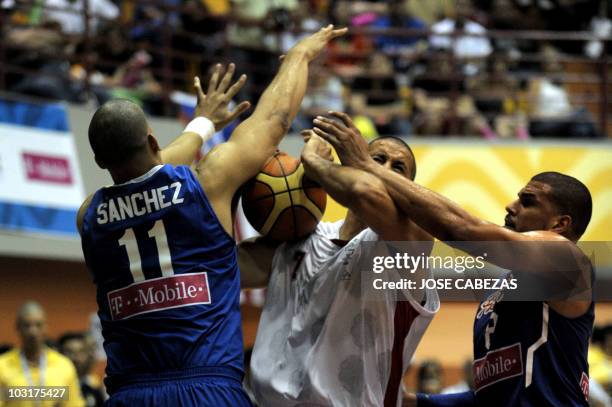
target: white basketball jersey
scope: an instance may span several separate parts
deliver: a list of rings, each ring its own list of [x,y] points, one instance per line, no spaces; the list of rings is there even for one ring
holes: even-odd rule
[[[285,243],[278,248],[273,259],[273,267],[251,361],[251,383],[257,402],[263,406],[380,406],[401,404],[401,379],[423,334],[440,306],[436,290],[427,291],[425,305],[421,306],[406,292],[402,293],[408,301],[397,301],[398,293],[388,290],[380,290],[379,298],[366,300],[362,295],[361,276],[357,263],[367,250],[360,242],[378,240],[378,236],[370,229],[363,230],[342,248],[331,240],[338,238],[342,221],[335,223],[320,223],[314,233],[304,240],[293,244]]]

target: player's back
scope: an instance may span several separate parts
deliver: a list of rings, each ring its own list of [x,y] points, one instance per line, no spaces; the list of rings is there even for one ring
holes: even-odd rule
[[[239,309],[239,277],[234,240],[224,230],[213,211],[196,177],[189,168],[160,165],[138,178],[124,184],[103,188],[96,192],[85,214],[82,229],[82,244],[87,265],[97,286],[97,299],[107,357],[107,381],[111,388],[122,384],[139,375],[180,376],[185,372],[213,372],[238,378],[242,376],[242,338]]]

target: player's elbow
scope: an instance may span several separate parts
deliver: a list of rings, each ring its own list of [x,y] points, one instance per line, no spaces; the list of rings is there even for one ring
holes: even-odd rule
[[[270,114],[267,121],[269,121],[270,127],[273,131],[281,134],[282,135],[286,134],[289,130],[291,125],[291,121],[290,116],[288,111],[280,110],[279,111],[275,111]]]

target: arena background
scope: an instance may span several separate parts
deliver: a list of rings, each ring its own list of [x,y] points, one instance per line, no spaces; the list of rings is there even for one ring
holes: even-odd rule
[[[75,211],[82,199],[103,185],[112,184],[110,177],[96,166],[87,141],[87,125],[96,106],[92,99],[85,103],[57,102],[12,92],[2,92],[0,100],[0,344],[18,344],[13,318],[19,305],[30,299],[39,301],[48,312],[50,338],[54,339],[66,331],[89,330],[95,323],[96,306],[93,286],[83,262],[78,236],[66,217]],[[452,199],[473,213],[493,222],[502,223],[506,205],[533,174],[543,171],[558,171],[576,176],[590,188],[594,201],[593,218],[582,241],[612,241],[612,149],[609,117],[612,113],[607,100],[612,94],[612,86],[606,81],[612,70],[605,51],[600,59],[602,71],[591,69],[590,65],[572,60],[561,71],[569,76],[577,71],[600,75],[597,83],[576,79],[566,87],[593,95],[601,94],[592,100],[573,101],[574,106],[586,106],[596,119],[603,138],[596,140],[558,138],[489,141],[479,137],[443,137],[432,135],[404,138],[413,148],[419,166],[416,181]],[[444,383],[448,385],[458,381],[462,362],[471,357],[472,324],[476,303],[444,303],[418,348],[415,363],[428,359],[440,360],[444,368]],[[243,323],[246,347],[253,344],[264,293],[260,291],[243,292]],[[41,189],[41,180],[28,173],[28,158],[23,155],[24,151],[52,158],[62,157],[64,175],[51,171],[45,187]],[[164,146],[182,130],[183,122],[175,117],[152,117],[150,121],[155,134]],[[54,124],[41,127],[32,117],[42,117],[49,106],[59,109],[50,115],[65,117],[65,126]],[[598,303],[596,309],[596,325],[612,325],[612,303]],[[300,138],[293,134],[286,137],[281,149],[298,156],[302,144]],[[346,210],[330,200],[324,220],[336,220],[343,217]],[[178,85],[160,74],[167,103],[174,88],[189,92],[184,84]],[[0,78],[12,70],[11,61],[3,58],[0,63]],[[590,38],[586,32],[572,32],[578,40]],[[105,361],[101,352],[97,370],[101,376]],[[410,386],[414,385],[414,369],[405,382]],[[28,133],[16,144],[14,135],[20,132]],[[0,55],[4,55],[8,42],[0,42]],[[10,90],[10,84],[2,79],[0,89]],[[597,278],[612,279],[605,271]]]

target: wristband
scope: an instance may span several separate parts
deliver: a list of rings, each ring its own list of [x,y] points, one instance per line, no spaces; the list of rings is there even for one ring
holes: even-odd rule
[[[199,116],[195,118],[187,124],[183,132],[192,132],[197,134],[201,137],[203,142],[205,142],[213,136],[215,132],[215,127],[212,121],[204,117]]]

